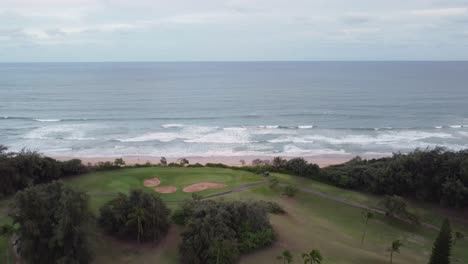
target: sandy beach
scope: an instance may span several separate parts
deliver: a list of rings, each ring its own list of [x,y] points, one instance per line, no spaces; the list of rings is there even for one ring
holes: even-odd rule
[[[207,157],[188,156],[184,157],[167,157],[168,163],[181,161],[179,159],[186,158],[192,164],[198,163],[202,164],[211,163],[220,163],[232,166],[238,166],[242,165],[242,160],[247,164],[251,164],[252,161],[256,159],[268,160],[272,160],[273,156],[217,156]],[[63,156],[59,157],[53,157],[62,161],[76,158],[81,159],[83,163],[88,164],[88,163],[95,164],[99,162],[113,161],[117,158],[122,158],[128,165],[143,164],[147,163],[158,164],[161,157],[151,156],[133,156],[111,157],[72,157]],[[354,157],[353,155],[330,155],[308,156],[302,157],[308,161],[317,164],[321,167],[324,167],[343,163],[348,161]],[[368,159],[382,157],[380,156],[366,155],[368,156],[361,156]],[[282,157],[286,159],[290,159],[294,157]]]

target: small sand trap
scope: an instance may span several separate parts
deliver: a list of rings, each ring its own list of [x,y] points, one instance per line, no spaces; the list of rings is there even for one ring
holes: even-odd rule
[[[155,178],[149,179],[144,181],[144,186],[147,187],[155,187],[159,185],[160,183],[159,177],[158,179],[157,177]]]
[[[209,189],[215,189],[227,187],[227,185],[225,184],[209,182],[200,182],[202,183],[198,183],[194,184],[184,187],[183,191],[186,192],[197,192]]]
[[[154,188],[155,191],[159,193],[167,194],[169,193],[173,193],[177,191],[177,187],[173,186],[163,186],[165,187],[160,187]]]

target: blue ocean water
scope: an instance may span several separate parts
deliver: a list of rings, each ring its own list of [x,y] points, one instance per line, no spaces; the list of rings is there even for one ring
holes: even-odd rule
[[[14,150],[26,148],[57,156],[85,156],[94,157],[128,155],[141,155],[174,157],[187,156],[236,156],[253,155],[310,156],[328,154],[385,154],[397,151],[405,152],[417,148],[441,146],[456,150],[468,147],[468,62],[224,62],[194,63],[62,63],[0,64],[0,142]]]

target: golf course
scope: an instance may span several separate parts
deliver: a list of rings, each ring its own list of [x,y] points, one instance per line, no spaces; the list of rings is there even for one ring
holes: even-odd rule
[[[362,214],[365,208],[378,209],[379,201],[382,197],[339,188],[309,179],[285,174],[271,173],[269,177],[275,177],[283,184],[292,184],[298,187],[299,191],[294,197],[288,197],[269,187],[267,177],[242,170],[202,167],[198,168],[178,167],[143,167],[141,168],[124,168],[115,170],[94,172],[64,179],[65,185],[88,194],[90,198],[90,207],[95,215],[99,215],[99,208],[119,193],[127,193],[133,189],[140,189],[160,196],[170,209],[175,210],[185,199],[191,199],[193,192],[207,199],[242,200],[256,200],[273,201],[279,204],[287,213],[283,215],[270,215],[270,220],[277,235],[277,240],[273,246],[241,257],[240,263],[280,263],[276,258],[285,249],[289,250],[294,258],[294,263],[302,263],[301,254],[312,249],[319,249],[324,257],[324,263],[337,264],[354,263],[371,264],[390,263],[388,248],[396,238],[403,243],[399,253],[394,253],[393,263],[405,264],[426,263],[429,257],[434,240],[438,233],[437,228],[445,217],[450,217],[453,229],[468,234],[468,224],[456,214],[430,205],[410,202],[411,210],[420,216],[423,225],[414,226],[378,213],[368,222],[366,237],[361,246],[362,236],[365,224]],[[94,263],[180,263],[178,251],[183,227],[172,224],[166,237],[157,244],[129,242],[110,237],[102,232],[97,225],[93,229],[93,249],[95,253]],[[453,263],[468,263],[468,243],[466,239],[458,241],[453,247],[452,256]],[[10,198],[0,201],[1,223],[8,222],[7,209]],[[6,242],[3,237],[0,243],[2,260],[6,259]],[[201,183],[209,183],[216,188],[204,186],[198,189],[193,187]],[[155,191],[163,186],[163,193]]]

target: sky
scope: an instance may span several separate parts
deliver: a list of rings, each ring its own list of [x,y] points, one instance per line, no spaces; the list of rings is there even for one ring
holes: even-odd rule
[[[184,0],[0,0],[0,62],[21,62],[112,61],[258,61],[333,60],[468,60],[468,0]]]

